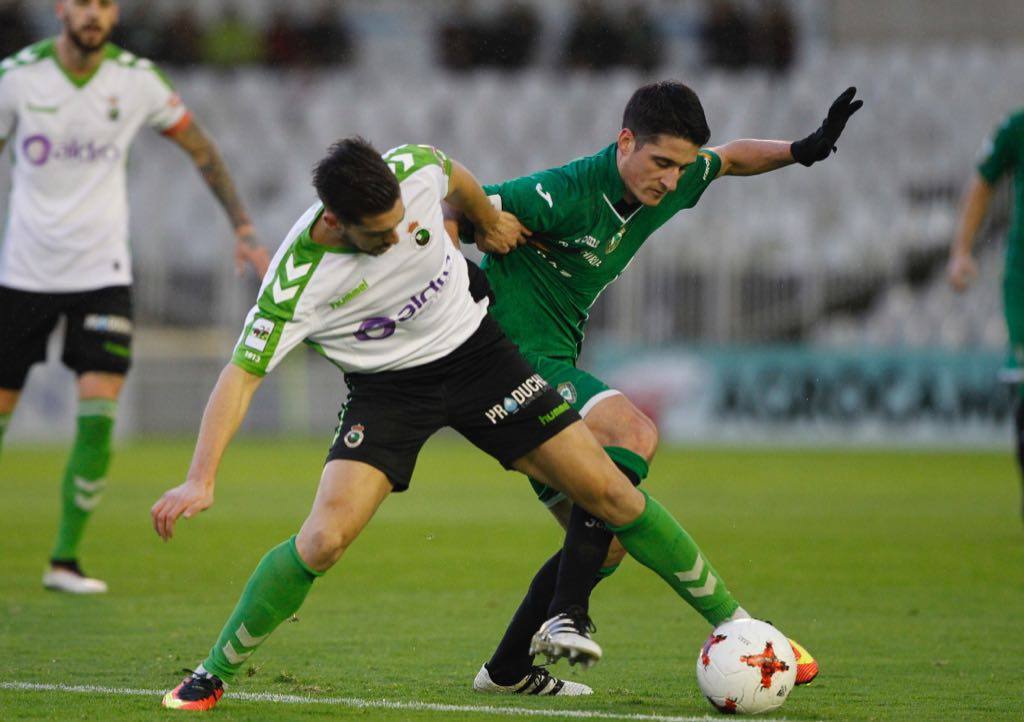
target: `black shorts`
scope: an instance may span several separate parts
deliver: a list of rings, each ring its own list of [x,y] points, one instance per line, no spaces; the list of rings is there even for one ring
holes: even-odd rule
[[[488,315],[473,336],[446,357],[415,368],[374,374],[346,374],[349,396],[339,415],[339,424],[327,460],[346,459],[364,462],[386,473],[396,493],[408,488],[420,448],[433,433],[445,426],[452,427],[506,468],[581,417],[529,364]]]
[[[118,286],[83,292],[63,293],[41,293],[0,287],[0,388],[20,390],[32,365],[45,360],[48,338],[62,315],[67,319],[61,361],[77,374],[93,371],[126,374],[131,364],[132,316],[132,298],[130,286]]]

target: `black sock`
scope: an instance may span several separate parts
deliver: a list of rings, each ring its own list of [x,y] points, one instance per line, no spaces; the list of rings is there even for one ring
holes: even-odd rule
[[[548,618],[576,606],[588,611],[590,594],[607,554],[614,535],[603,523],[581,507],[573,505],[558,570],[557,581],[547,612]]]
[[[1024,398],[1019,398],[1015,412],[1015,420],[1016,453],[1022,481],[1022,515],[1024,515]]]
[[[614,534],[599,520],[580,507],[574,505],[572,510],[559,565],[557,583],[548,611],[549,618],[574,606],[579,606],[586,612],[589,608],[589,599],[607,555]],[[640,481],[635,473],[623,466],[616,464],[635,486]]]
[[[548,617],[547,612],[555,587],[562,551],[558,550],[536,573],[524,598],[512,619],[502,639],[487,665],[490,676],[495,683],[505,685],[513,684],[523,679],[530,671],[533,665],[533,657],[527,652],[533,635]]]

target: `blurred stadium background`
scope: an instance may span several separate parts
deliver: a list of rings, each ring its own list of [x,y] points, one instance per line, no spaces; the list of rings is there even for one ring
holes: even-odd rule
[[[333,139],[361,133],[383,150],[403,142],[433,143],[465,163],[484,182],[513,177],[594,152],[615,138],[625,100],[644,81],[672,77],[693,86],[706,105],[714,145],[739,137],[798,138],[815,129],[835,94],[854,84],[867,103],[842,136],[838,157],[807,170],[796,166],[763,178],[719,180],[695,209],[680,214],[655,237],[594,308],[584,363],[625,390],[659,421],[664,438],[676,441],[743,441],[1006,445],[1011,391],[996,381],[1006,342],[998,292],[1009,197],[1004,188],[977,247],[982,277],[962,298],[948,289],[943,274],[960,192],[983,141],[1009,110],[1024,103],[1024,21],[1018,0],[975,0],[967,13],[959,0],[868,0],[560,2],[556,0],[290,1],[285,12],[273,0],[123,2],[120,45],[163,64],[186,102],[219,144],[252,211],[263,242],[273,249],[313,196],[308,171]],[[192,435],[216,375],[230,353],[257,284],[233,277],[229,229],[181,152],[152,133],[143,133],[129,162],[139,333],[118,431],[125,436]],[[298,352],[263,388],[246,424],[248,432],[328,436],[345,389],[334,367]],[[76,403],[69,373],[53,363],[35,369],[9,436],[12,442],[70,437]],[[56,29],[49,0],[0,4],[4,55]],[[0,173],[4,211],[10,174]]]

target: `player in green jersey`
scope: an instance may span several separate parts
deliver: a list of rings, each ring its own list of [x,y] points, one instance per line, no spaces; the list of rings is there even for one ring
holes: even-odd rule
[[[1024,474],[1024,385],[1020,385],[1024,378],[1024,216],[1024,108],[1019,108],[1008,116],[984,145],[979,163],[964,192],[958,224],[951,250],[947,274],[950,284],[958,291],[964,291],[977,274],[977,268],[971,254],[977,233],[989,207],[998,181],[1006,174],[1013,173],[1013,215],[1008,235],[1003,285],[1004,313],[1008,329],[1010,351],[1007,367],[1000,376],[1005,380],[1018,386],[1018,401],[1014,416],[1018,465]],[[1024,497],[1022,497],[1022,516],[1024,516]]]
[[[581,415],[613,461],[637,485],[645,478],[658,441],[656,425],[625,396],[576,366],[590,308],[603,289],[621,274],[645,241],[675,213],[694,206],[710,183],[722,175],[758,175],[796,163],[808,166],[831,155],[849,117],[863,105],[851,87],[836,99],[820,129],[797,142],[744,139],[705,149],[710,133],[701,103],[693,90],[678,82],[661,82],[638,88],[626,106],[622,127],[615,142],[593,156],[485,188],[498,208],[514,213],[533,234],[527,245],[517,250],[489,246],[483,265],[498,300],[490,311],[536,369]],[[591,662],[578,640],[586,640],[591,626],[587,611],[589,595],[596,581],[615,570],[625,552],[600,522],[553,490],[534,481],[535,491],[567,530],[564,548],[549,559],[538,572],[496,651],[473,686],[485,692],[508,691],[507,684],[529,669],[536,652],[554,659],[565,656]],[[711,569],[696,565],[681,576],[690,586],[679,595],[693,606],[715,590],[717,581]],[[808,682],[818,673],[816,664],[799,645],[795,646],[801,666],[798,682]],[[555,609],[572,609],[569,618],[549,618]],[[493,685],[478,683],[486,671]]]

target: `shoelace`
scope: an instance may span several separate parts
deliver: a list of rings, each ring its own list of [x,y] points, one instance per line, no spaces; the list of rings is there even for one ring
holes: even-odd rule
[[[540,666],[534,666],[531,671],[527,684],[525,688],[530,690],[529,694],[539,694],[547,690],[548,685],[551,684],[554,679],[544,667]]]
[[[213,692],[218,688],[214,676],[207,674],[206,675],[198,673],[195,670],[184,668],[181,671],[190,676],[185,686],[192,689],[197,689],[205,695]]]
[[[578,630],[588,634],[594,634],[597,630],[596,626],[587,613],[582,607],[576,606],[572,606],[566,610],[565,614],[571,620]]]

